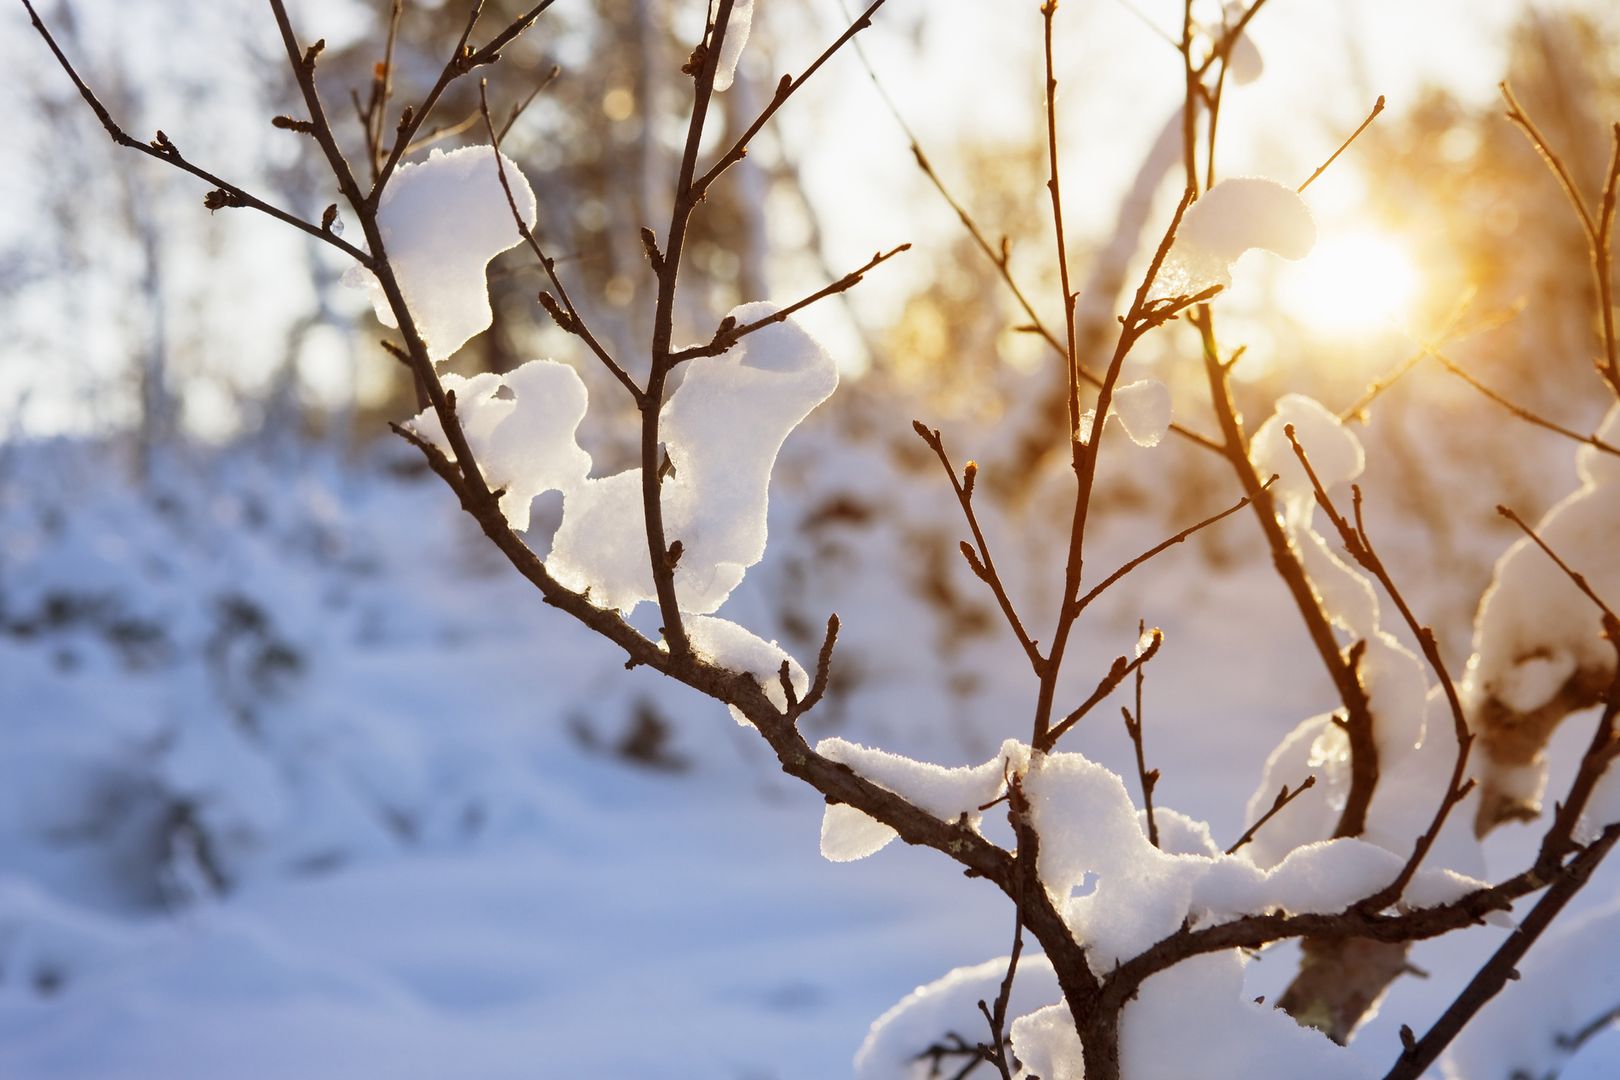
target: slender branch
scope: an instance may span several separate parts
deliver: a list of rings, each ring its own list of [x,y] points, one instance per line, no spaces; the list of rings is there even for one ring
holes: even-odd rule
[[[1370,125],[1385,108],[1386,101],[1384,95],[1379,95],[1369,114],[1355,130],[1296,190],[1301,194],[1331,166]]]
[[[796,77],[783,76],[772,98],[753,121],[721,156],[693,185],[695,197],[700,200],[705,196],[710,186],[727,170],[746,156],[750,142],[790,97],[796,92],[835,54],[857,34],[871,25],[871,18],[888,0],[875,0],[802,72]]]
[[[1586,234],[1590,237],[1597,235],[1597,226],[1583,196],[1560,155],[1554,151],[1534,121],[1525,113],[1508,83],[1504,81],[1499,84],[1499,89],[1507,106],[1506,117],[1521,129],[1563,188],[1568,199],[1579,218]]]
[[[1046,661],[1039,651],[1038,644],[1027,632],[1006,590],[978,521],[972,498],[977,472],[977,463],[968,461],[961,480],[944,447],[940,432],[914,420],[912,427],[935,454],[950,481],[974,538],[975,547],[970,547],[964,542],[961,549],[974,574],[991,589],[1009,625],[1038,677],[1043,673]]]
[[[1605,355],[1595,366],[1614,394],[1620,397],[1620,339],[1615,326],[1611,243],[1617,196],[1620,192],[1620,123],[1611,128],[1613,147],[1596,218],[1581,194],[1561,156],[1553,150],[1543,134],[1523,109],[1507,82],[1501,82],[1499,88],[1507,105],[1507,118],[1522,130],[1561,185],[1583,228],[1589,243],[1589,263],[1598,295]]]
[[[498,59],[502,48],[527,30],[555,0],[542,0],[510,23],[481,48],[473,49],[467,44],[483,10],[485,0],[473,0],[465,26],[451,54],[432,87],[419,105],[406,111],[401,118],[392,147],[367,196],[367,201],[375,205],[393,172],[447,88],[457,79],[478,67],[492,63]]]
[[[1143,733],[1143,709],[1144,667],[1138,664],[1135,674],[1135,715],[1127,708],[1121,708],[1125,726],[1133,745],[1140,786],[1142,793],[1149,841],[1156,849],[1160,846],[1159,835],[1154,814],[1153,794],[1160,776],[1159,769],[1149,770],[1146,766]],[[1139,619],[1139,636],[1146,633],[1145,623]]]
[[[1232,855],[1250,842],[1263,826],[1300,795],[1314,786],[1317,777],[1313,774],[1308,776],[1298,786],[1292,789],[1284,784],[1268,810],[1244,831],[1237,841],[1225,850],[1226,855]]]
[[[32,23],[80,94],[115,144],[135,150],[205,181],[215,188],[204,201],[212,209],[235,207],[251,208],[272,217],[340,250],[364,266],[371,267],[372,259],[368,253],[341,238],[329,228],[305,220],[260,198],[189,161],[163,132],[159,131],[151,143],[143,142],[129,135],[113,118],[110,112],[81,77],[37,13],[29,0],[22,0]]]
[[[1134,570],[1171,547],[1182,543],[1196,533],[1239,511],[1252,501],[1247,495],[1231,506],[1188,527],[1138,555],[1109,575],[1076,602],[1076,607],[1082,611],[1100,595]],[[1278,479],[1274,474],[1262,487],[1267,488]]]
[[[1116,658],[1110,669],[1090,696],[1036,743],[1036,748],[1049,753],[1060,738],[1078,723],[1089,711],[1106,698],[1131,674],[1153,659],[1163,642],[1163,632],[1156,628],[1152,630],[1150,642],[1135,658],[1128,661],[1122,656]]]
[[[867,263],[817,291],[769,315],[746,324],[739,325],[729,318],[724,321],[707,344],[694,346],[671,353],[669,362],[676,364],[692,359],[723,354],[744,338],[766,326],[783,322],[797,312],[821,300],[849,290],[862,281],[866,273],[899,254],[911,249],[911,243],[903,243],[889,250],[876,253]]]
[[[1590,446],[1601,452],[1620,456],[1620,448],[1601,439],[1595,433],[1583,434],[1548,419],[1514,402],[1481,381],[1441,352],[1425,346],[1420,354],[1434,358],[1449,372],[1459,378],[1488,399],[1521,420],[1581,444]]]
[[[1620,621],[1613,610],[1593,589],[1583,574],[1574,569],[1549,546],[1544,539],[1513,510],[1503,505],[1499,505],[1495,508],[1499,514],[1515,524],[1549,557],[1566,576],[1602,613],[1605,629],[1620,650]]]
[[[1416,841],[1413,852],[1392,882],[1362,902],[1368,909],[1378,910],[1398,901],[1438,837],[1449,814],[1472,790],[1476,782],[1466,778],[1467,764],[1475,737],[1468,725],[1458,691],[1439,650],[1432,629],[1420,623],[1373,546],[1365,527],[1362,492],[1359,485],[1352,486],[1354,526],[1337,510],[1299,442],[1292,423],[1283,428],[1294,453],[1308,475],[1318,504],[1333,524],[1350,556],[1377,579],[1398,609],[1437,678],[1451,714],[1457,750],[1447,788],[1427,828]]]
[[[1572,898],[1587,882],[1600,861],[1620,840],[1620,826],[1610,826],[1582,855],[1577,867],[1554,883],[1423,1037],[1407,1047],[1387,1074],[1384,1080],[1417,1080],[1487,1002],[1496,996],[1507,982],[1518,977],[1516,965]]]
[[[512,217],[519,233],[546,272],[561,301],[563,310],[551,312],[561,328],[581,338],[601,362],[625,388],[638,406],[642,400],[642,390],[594,335],[573,303],[555,268],[555,261],[547,256],[518,208],[512,188],[507,177],[501,152],[501,136],[496,132],[488,105],[486,84],[481,80],[479,88],[479,111],[492,144],[498,177]]]

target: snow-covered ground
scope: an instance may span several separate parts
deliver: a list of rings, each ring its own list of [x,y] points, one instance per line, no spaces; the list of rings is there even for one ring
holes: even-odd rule
[[[164,459],[144,491],[109,450],[69,443],[9,448],[0,511],[0,1077],[826,1077],[846,1075],[871,1022],[916,985],[1007,951],[1011,910],[1000,897],[933,854],[897,846],[845,866],[819,856],[820,799],[776,774],[757,739],[714,704],[658,682],[544,604],[473,535],[442,488],[387,454],[357,465],[230,451]],[[972,616],[985,602],[959,567],[928,573],[927,529],[954,536],[947,491],[933,474],[888,475],[890,455],[829,452],[834,437],[814,425],[790,444],[771,503],[773,548],[723,612],[804,655],[821,617],[836,608],[847,627],[839,662],[860,675],[836,693],[815,730],[958,763],[977,762],[1025,723],[1032,688],[1000,626]],[[1106,601],[1076,647],[1076,689],[1134,642],[1138,614],[1165,627],[1168,646],[1147,682],[1148,755],[1164,774],[1159,801],[1210,821],[1218,841],[1236,837],[1268,749],[1328,698],[1263,560],[1242,559],[1218,573],[1191,543]],[[1487,927],[1415,951],[1430,979],[1404,978],[1354,1046],[1373,1063],[1392,1059],[1401,1022],[1422,1030],[1503,930]],[[1112,565],[1155,540],[1156,524],[1130,517],[1100,528],[1097,564]],[[1124,771],[1131,749],[1118,723],[1101,721],[1076,732],[1073,748]],[[1274,997],[1294,969],[1286,947],[1248,966],[1249,990]],[[1565,1076],[1613,1076],[1620,1052],[1613,1035],[1593,1041]],[[1490,851],[1495,872],[1516,867],[1535,834],[1514,827]],[[1575,910],[1614,905],[1620,868],[1605,869]],[[1002,542],[1035,558],[1049,540],[1009,534]],[[1575,722],[1558,742],[1565,769],[1584,734]]]

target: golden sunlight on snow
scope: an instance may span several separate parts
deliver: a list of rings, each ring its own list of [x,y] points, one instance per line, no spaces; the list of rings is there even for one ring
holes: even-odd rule
[[[1399,328],[1410,318],[1420,297],[1422,279],[1417,267],[1404,245],[1396,237],[1372,229],[1326,235],[1306,259],[1288,266],[1278,275],[1277,296],[1284,311],[1312,333],[1325,336],[1373,336]]]

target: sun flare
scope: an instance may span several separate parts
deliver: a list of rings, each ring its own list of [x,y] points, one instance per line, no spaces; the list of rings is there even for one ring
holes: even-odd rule
[[[1420,294],[1421,277],[1413,260],[1399,240],[1377,231],[1361,231],[1326,237],[1307,258],[1287,267],[1278,282],[1278,297],[1283,310],[1312,332],[1325,335],[1371,335],[1397,328],[1410,317]]]

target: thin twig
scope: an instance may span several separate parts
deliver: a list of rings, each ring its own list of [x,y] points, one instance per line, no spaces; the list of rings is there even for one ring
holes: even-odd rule
[[[1196,533],[1239,511],[1250,503],[1251,499],[1246,496],[1231,506],[1188,527],[1138,555],[1113,572],[1076,602],[1076,607],[1082,611],[1101,594],[1131,572],[1167,549],[1183,542]],[[1262,487],[1269,487],[1277,478],[1274,474]]]
[[[1441,352],[1425,346],[1420,354],[1434,358],[1447,370],[1491,401],[1521,420],[1581,444],[1590,446],[1601,452],[1620,456],[1620,448],[1601,439],[1595,433],[1583,434],[1548,419],[1509,399],[1481,381]]]
[[[961,480],[944,447],[940,432],[914,420],[912,427],[935,454],[950,481],[974,538],[975,547],[962,544],[962,551],[975,575],[991,589],[1007,621],[1037,676],[1041,676],[1046,661],[1039,651],[1038,644],[1027,632],[1007,592],[979,523],[972,499],[977,470],[976,462],[968,461]]]
[[[1133,745],[1141,791],[1143,797],[1148,839],[1155,848],[1160,847],[1158,831],[1154,814],[1153,793],[1160,776],[1158,768],[1150,770],[1146,767],[1143,731],[1143,707],[1144,669],[1140,664],[1135,671],[1135,712],[1133,717],[1131,710],[1125,707],[1121,708],[1126,729]],[[1145,622],[1139,619],[1139,636],[1146,633]]]
[[[1370,125],[1385,108],[1386,101],[1384,95],[1379,95],[1369,114],[1355,130],[1296,190],[1301,194],[1331,166]]]
[[[1298,786],[1292,789],[1284,784],[1268,810],[1244,831],[1237,841],[1225,850],[1226,855],[1232,855],[1250,842],[1263,826],[1300,795],[1314,786],[1317,777],[1313,774],[1308,776]]]
[[[329,229],[305,220],[258,197],[187,160],[163,132],[159,131],[152,143],[143,142],[128,135],[78,73],[28,0],[22,0],[32,23],[78,91],[115,144],[135,150],[204,180],[216,189],[205,202],[212,208],[243,207],[254,209],[293,227],[342,251],[364,266],[370,267],[372,262],[370,254],[343,239]]]
[[[495,130],[488,104],[486,82],[479,81],[479,111],[492,144],[498,177],[511,215],[519,233],[546,272],[561,301],[563,311],[552,313],[562,329],[581,338],[600,361],[626,389],[638,405],[642,399],[642,390],[628,373],[611,355],[592,332],[573,303],[555,268],[555,262],[547,256],[518,208],[512,188],[505,171],[500,136]]]
[[[1135,658],[1127,661],[1124,656],[1117,657],[1109,671],[1088,698],[1048,732],[1036,745],[1039,750],[1049,752],[1061,738],[1098,704],[1105,699],[1131,674],[1153,659],[1163,642],[1163,632],[1156,628],[1151,631],[1150,642]]]
[[[903,243],[887,251],[878,252],[862,266],[815,292],[769,315],[746,324],[739,325],[728,319],[717,329],[710,342],[673,352],[670,356],[671,363],[677,364],[696,358],[723,354],[747,336],[767,326],[783,322],[799,311],[821,300],[849,290],[862,281],[866,273],[899,254],[911,250],[911,243]]]
[[[745,156],[752,140],[777,111],[799,89],[835,54],[856,35],[871,25],[871,18],[888,0],[875,0],[802,72],[796,77],[783,76],[770,100],[753,121],[721,156],[695,183],[693,188],[696,198],[702,199],[710,187],[721,175]]]
[[[501,49],[526,31],[555,0],[542,0],[515,19],[480,48],[473,49],[467,44],[482,12],[485,0],[473,0],[466,23],[450,56],[432,87],[419,105],[406,111],[397,128],[393,145],[366,198],[367,202],[375,205],[393,172],[445,91],[453,81],[478,67],[492,63],[499,59]]]

